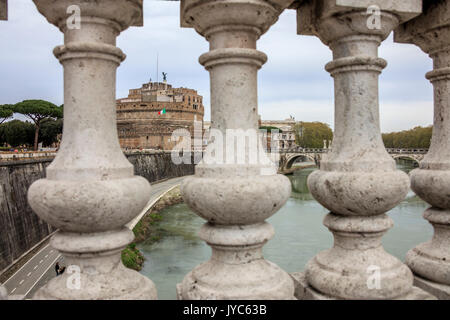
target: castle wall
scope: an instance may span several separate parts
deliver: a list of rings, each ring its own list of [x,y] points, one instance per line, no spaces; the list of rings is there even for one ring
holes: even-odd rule
[[[204,108],[202,102],[203,98],[194,90],[185,88],[174,88],[170,85],[165,83],[148,83],[143,85],[141,89],[131,89],[128,98],[121,99],[117,100],[117,124],[120,144],[123,149],[145,149],[172,150],[177,143],[176,141],[172,141],[171,134],[178,129],[185,129],[191,133],[191,139],[194,139],[194,121],[198,121],[202,127],[204,112]],[[157,114],[163,109],[167,110],[165,114]],[[140,101],[137,101],[136,97],[140,97]],[[201,129],[196,132],[202,132]],[[197,138],[201,140],[202,136]]]

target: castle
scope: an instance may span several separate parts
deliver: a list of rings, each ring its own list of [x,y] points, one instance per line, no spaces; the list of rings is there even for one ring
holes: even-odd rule
[[[150,82],[143,84],[141,88],[135,89],[130,89],[128,97],[117,100],[117,124],[120,144],[123,149],[147,149],[170,150],[178,143],[172,136],[173,131],[177,129],[185,129],[191,134],[191,146],[201,146],[202,142],[204,107],[202,102],[204,97],[198,95],[196,90],[185,88],[174,88],[164,80],[164,82]],[[194,136],[201,141],[194,142]]]

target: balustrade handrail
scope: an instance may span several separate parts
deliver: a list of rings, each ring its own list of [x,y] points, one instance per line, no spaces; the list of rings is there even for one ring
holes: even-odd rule
[[[219,1],[181,0],[181,26],[193,28],[210,43],[209,50],[198,60],[210,72],[212,121],[221,130],[238,127],[253,128],[258,124],[257,72],[267,60],[267,56],[256,49],[258,40],[288,7],[298,10],[298,34],[317,36],[332,52],[333,59],[325,68],[333,78],[335,85],[335,138],[332,148],[286,147],[273,152],[313,154],[316,162],[326,153],[318,169],[308,177],[308,187],[315,199],[329,211],[323,223],[334,235],[334,246],[316,255],[307,265],[305,274],[294,282],[286,272],[263,259],[262,248],[275,232],[266,220],[282,207],[291,194],[290,183],[286,176],[276,174],[274,165],[212,165],[205,161],[197,167],[195,176],[186,179],[181,188],[184,200],[193,210],[207,221],[200,231],[200,236],[212,249],[212,258],[194,268],[177,287],[178,299],[289,299],[306,297],[310,299],[416,299],[429,296],[413,285],[426,283],[423,287],[450,297],[448,253],[442,249],[450,246],[450,241],[442,225],[449,226],[450,203],[443,192],[449,189],[450,173],[448,164],[450,115],[447,111],[450,76],[449,39],[450,0],[427,6],[416,0],[389,1],[373,0],[371,8],[379,11],[372,16],[360,2],[325,0],[299,1],[292,7],[293,0],[227,0]],[[28,191],[29,204],[40,217],[61,230],[52,240],[52,246],[61,252],[70,264],[78,267],[83,290],[68,288],[65,275],[53,279],[35,294],[38,299],[153,299],[157,297],[155,285],[146,277],[123,266],[119,254],[133,239],[133,233],[124,225],[145,207],[150,187],[145,179],[134,175],[133,168],[120,149],[116,133],[115,71],[126,56],[116,45],[116,37],[129,27],[143,25],[142,0],[97,0],[94,5],[88,1],[76,1],[83,16],[83,27],[71,28],[66,20],[69,6],[73,7],[73,0],[33,0],[41,14],[64,34],[64,44],[53,50],[64,69],[64,138],[57,156],[46,170],[46,179],[37,180]],[[421,148],[384,148],[379,123],[378,76],[388,63],[378,56],[378,48],[394,29],[397,41],[417,44],[432,57],[434,70],[427,74],[435,89],[435,123],[431,149]],[[433,240],[410,251],[405,265],[382,249],[382,237],[393,224],[386,213],[405,199],[410,187],[422,198],[433,206],[423,214],[436,228]],[[427,154],[420,169],[412,171],[410,177],[395,167],[390,155]],[[368,270],[375,265],[382,276],[383,283],[379,290],[369,289]],[[368,23],[374,16],[380,20],[376,29]],[[410,269],[420,275],[415,282]],[[254,152],[245,149],[245,160]],[[92,148],[84,148],[87,140]]]
[[[275,151],[279,153],[298,153],[296,152],[305,153],[326,153],[332,150],[331,148],[306,148],[298,147],[296,148],[281,148]],[[428,153],[429,150],[425,148],[407,148],[403,149],[397,148],[386,148],[387,152],[391,154],[424,154]],[[271,152],[270,148],[268,148],[268,152]]]

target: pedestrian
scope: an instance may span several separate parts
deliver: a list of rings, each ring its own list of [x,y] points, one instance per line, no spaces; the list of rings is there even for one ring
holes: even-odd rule
[[[57,262],[55,266],[56,275],[58,276],[60,273],[60,269],[59,262]]]
[[[66,268],[67,267],[62,266],[64,267],[60,268],[59,274],[61,274],[59,275],[63,274]]]

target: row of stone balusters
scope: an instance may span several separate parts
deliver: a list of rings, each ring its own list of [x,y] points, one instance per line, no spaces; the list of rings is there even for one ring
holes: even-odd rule
[[[434,57],[436,70],[429,75],[435,86],[435,128],[430,153],[413,176],[413,189],[435,207],[427,212],[427,218],[435,225],[436,235],[432,242],[417,248],[408,255],[408,264],[417,275],[417,285],[440,297],[449,289],[449,196],[448,161],[449,146],[448,75],[450,61],[445,26],[450,10],[450,1],[441,1],[436,5],[426,5],[423,16],[421,0],[384,1],[372,0],[372,16],[368,15],[367,7],[350,0],[315,0],[294,2],[290,0],[181,0],[181,20],[184,27],[192,27],[210,42],[210,51],[199,58],[211,75],[211,127],[223,132],[228,129],[258,129],[257,94],[257,71],[266,62],[266,54],[256,50],[256,43],[288,6],[298,10],[298,33],[318,36],[333,52],[333,60],[325,67],[335,79],[335,135],[331,152],[322,161],[320,170],[310,176],[308,183],[313,196],[330,211],[324,222],[336,238],[333,248],[319,254],[308,263],[305,274],[290,275],[262,257],[262,246],[273,236],[273,229],[265,220],[283,206],[291,193],[288,178],[276,174],[275,166],[264,161],[256,164],[250,162],[253,150],[245,150],[245,164],[215,164],[207,149],[204,161],[196,167],[196,175],[184,181],[182,191],[185,202],[206,221],[199,234],[212,248],[212,258],[195,268],[177,287],[178,299],[419,299],[432,297],[413,285],[413,275],[408,267],[384,251],[381,244],[381,237],[393,224],[385,213],[405,198],[410,183],[407,175],[399,171],[383,146],[379,127],[378,76],[387,63],[377,55],[378,46],[400,23],[416,18],[398,30],[397,39],[416,41]],[[81,276],[80,288],[67,285],[70,275],[66,273],[52,280],[35,295],[35,299],[156,299],[156,289],[150,280],[124,267],[120,261],[120,252],[133,238],[133,234],[123,226],[140,212],[146,203],[150,185],[145,180],[133,175],[133,169],[119,149],[115,119],[115,90],[116,68],[126,56],[115,46],[118,33],[142,20],[142,0],[118,0],[78,1],[82,15],[81,29],[66,28],[67,8],[77,0],[33,0],[40,12],[64,33],[64,44],[54,50],[64,67],[64,134],[58,155],[47,170],[47,178],[32,185],[29,191],[29,202],[37,214],[61,230],[52,240],[52,245],[64,255],[67,263],[80,266]],[[381,279],[370,284],[371,272],[378,273]]]

